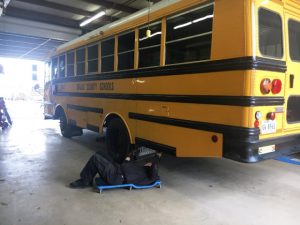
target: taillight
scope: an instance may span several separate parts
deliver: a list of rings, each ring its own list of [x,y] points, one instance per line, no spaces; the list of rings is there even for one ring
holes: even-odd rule
[[[268,78],[266,78],[262,80],[260,86],[261,91],[263,94],[267,94],[270,93],[270,92],[272,88],[272,84],[270,79]]]
[[[272,81],[272,92],[273,94],[277,94],[280,93],[280,92],[282,88],[282,84],[281,80],[277,79],[276,79]]]
[[[271,120],[275,120],[276,116],[276,113],[274,112],[269,112],[267,115],[267,119]]]
[[[212,140],[214,143],[218,142],[218,137],[215,135],[212,136]]]
[[[259,111],[258,110],[255,114],[255,119],[254,126],[255,128],[259,128],[260,124],[259,120],[262,118],[262,113]]]
[[[259,128],[259,123],[260,125],[259,120],[255,120],[254,125],[255,128]]]
[[[281,80],[277,79],[275,79],[272,81],[268,78],[266,78],[261,81],[260,87],[262,94],[268,94],[272,91],[273,94],[277,94],[280,93],[280,92],[282,88],[282,84]]]

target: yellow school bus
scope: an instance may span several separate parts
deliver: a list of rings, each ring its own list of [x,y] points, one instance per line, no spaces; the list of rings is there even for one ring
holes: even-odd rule
[[[300,141],[300,0],[168,0],[153,5],[148,16],[148,8],[86,34],[59,47],[51,59],[51,74],[47,80],[45,95],[45,114],[59,120],[62,136],[69,137],[82,134],[82,128],[101,133],[106,130],[106,143],[108,151],[120,162],[132,148],[141,146],[161,151],[169,151],[179,157],[224,157],[243,162],[253,162],[299,151]]]

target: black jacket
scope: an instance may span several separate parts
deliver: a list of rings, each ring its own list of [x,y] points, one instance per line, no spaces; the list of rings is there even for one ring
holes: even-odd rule
[[[156,156],[144,162],[134,161],[125,161],[125,162],[121,164],[121,169],[125,178],[124,183],[127,183],[139,185],[148,185],[158,180],[159,180],[158,171],[158,166],[159,158]],[[153,164],[150,166],[143,166],[150,161]]]

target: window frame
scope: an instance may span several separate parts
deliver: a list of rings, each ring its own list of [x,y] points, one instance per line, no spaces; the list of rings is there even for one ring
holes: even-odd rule
[[[202,62],[211,61],[212,39],[211,42],[210,55],[208,59],[198,60],[189,61],[185,62],[173,63],[167,63],[167,44],[177,43],[178,42],[196,38],[203,37],[210,35],[213,35],[213,22],[211,31],[199,34],[186,37],[177,39],[175,40],[167,41],[167,21],[181,16],[197,10],[203,9],[208,7],[213,6],[213,19],[215,15],[215,3],[213,2],[211,2],[204,4],[192,9],[187,10],[182,12],[178,14],[172,15],[170,17],[166,16],[166,28],[165,32],[166,38],[164,46],[165,50],[165,65],[167,66],[178,65],[189,64],[193,63]]]
[[[290,38],[290,22],[293,21],[299,24],[300,27],[300,21],[297,21],[297,20],[293,18],[289,18],[287,22],[288,22],[287,26],[288,32],[288,37],[289,53],[289,57],[292,62],[296,62],[299,63],[300,61],[300,57],[299,60],[296,60],[292,59],[291,55],[291,51]]]
[[[99,73],[100,66],[99,63],[99,55],[100,57],[99,49],[99,45],[101,45],[101,42],[93,42],[86,46],[86,49],[87,53],[86,51],[87,57],[86,56],[87,70],[87,74],[94,74]],[[98,50],[97,58],[91,59],[89,59],[89,49],[90,47],[94,47],[97,46],[97,52]],[[89,72],[89,62],[91,62],[92,61],[97,61],[97,71],[95,72]]]
[[[86,75],[86,59],[87,61],[86,56],[86,46],[82,46],[76,49],[75,50],[75,60],[76,68],[76,72],[75,76],[82,76]],[[81,50],[83,49],[84,51],[84,61],[77,61],[78,57],[77,56],[77,51]],[[84,69],[83,74],[78,74],[78,64],[80,64],[83,63],[84,65]]]
[[[264,7],[259,7],[257,11],[257,18],[258,28],[257,32],[258,38],[257,36],[258,44],[258,48],[260,55],[266,57],[276,59],[283,59],[285,55],[285,51],[284,42],[285,44],[284,35],[284,27],[283,20],[280,14],[277,12],[268,8]],[[282,55],[281,57],[277,57],[263,54],[261,51],[260,44],[260,16],[259,14],[261,10],[265,10],[275,14],[279,16],[281,23],[281,31],[282,51]]]
[[[145,24],[139,27],[139,26],[137,27],[138,33],[138,48],[137,46],[138,57],[137,68],[140,69],[154,68],[162,66],[161,65],[161,54],[162,42],[161,42],[163,34],[163,18],[161,18],[159,19],[154,21],[147,25],[148,24]],[[157,25],[159,24],[161,25],[161,29],[160,40],[159,44],[149,46],[145,47],[140,47],[140,31],[143,29],[153,26]],[[158,65],[152,66],[141,67],[140,64],[140,50],[145,50],[153,48],[156,48],[159,47],[159,61]],[[164,43],[164,47],[165,49],[165,45]]]
[[[76,59],[75,54],[76,56],[76,51],[75,51],[76,49],[68,51],[66,53],[66,69],[67,67],[66,73],[67,71],[66,77],[72,77],[76,76],[75,66],[76,64]],[[73,64],[69,64],[68,61],[69,57],[68,55],[70,54],[73,53]],[[68,67],[70,66],[73,65],[73,75],[69,75],[69,71]]]
[[[52,79],[50,80],[58,79],[59,77],[59,72],[58,68],[59,64],[59,59],[58,55],[51,58],[51,77]],[[57,66],[56,64],[57,69],[56,76],[54,76],[53,69],[54,71],[53,64],[53,60],[56,59],[57,61]]]
[[[61,78],[65,78],[66,76],[66,53],[61,53],[63,54],[58,55],[58,77]],[[63,72],[64,70],[64,74],[62,77],[60,68],[61,58],[64,57],[64,68]]]
[[[135,29],[130,29],[132,30],[129,30],[125,32],[117,34],[118,45],[117,54],[118,66],[118,70],[116,71],[123,71],[134,70],[135,60],[135,55],[134,57],[136,47],[135,44]],[[133,41],[133,48],[134,49],[130,50],[119,52],[119,45],[120,47],[119,42],[120,44],[119,39],[120,41],[119,37],[121,36],[124,36],[128,34],[131,34],[129,33],[133,33],[134,38]],[[133,53],[133,63],[132,68],[123,69],[119,69],[120,62],[119,59],[120,59],[119,56],[122,55],[129,53],[133,52],[131,53]]]
[[[108,73],[115,72],[115,51],[116,47],[115,42],[115,35],[111,36],[110,36],[100,41],[101,47],[101,54],[100,52],[101,58],[101,69],[100,73]],[[103,48],[103,42],[108,41],[110,40],[113,40],[114,41],[114,45],[113,54],[105,55],[103,56],[102,52]],[[106,58],[110,58],[108,57],[113,57],[113,69],[109,71],[103,71],[103,57],[104,59]]]

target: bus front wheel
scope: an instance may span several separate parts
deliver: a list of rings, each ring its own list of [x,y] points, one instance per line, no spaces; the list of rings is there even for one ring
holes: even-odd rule
[[[128,130],[123,122],[120,118],[114,118],[109,122],[107,126],[106,137],[106,147],[108,152],[113,158],[116,162],[121,163],[123,162],[127,155],[130,151],[130,147],[131,147]]]

